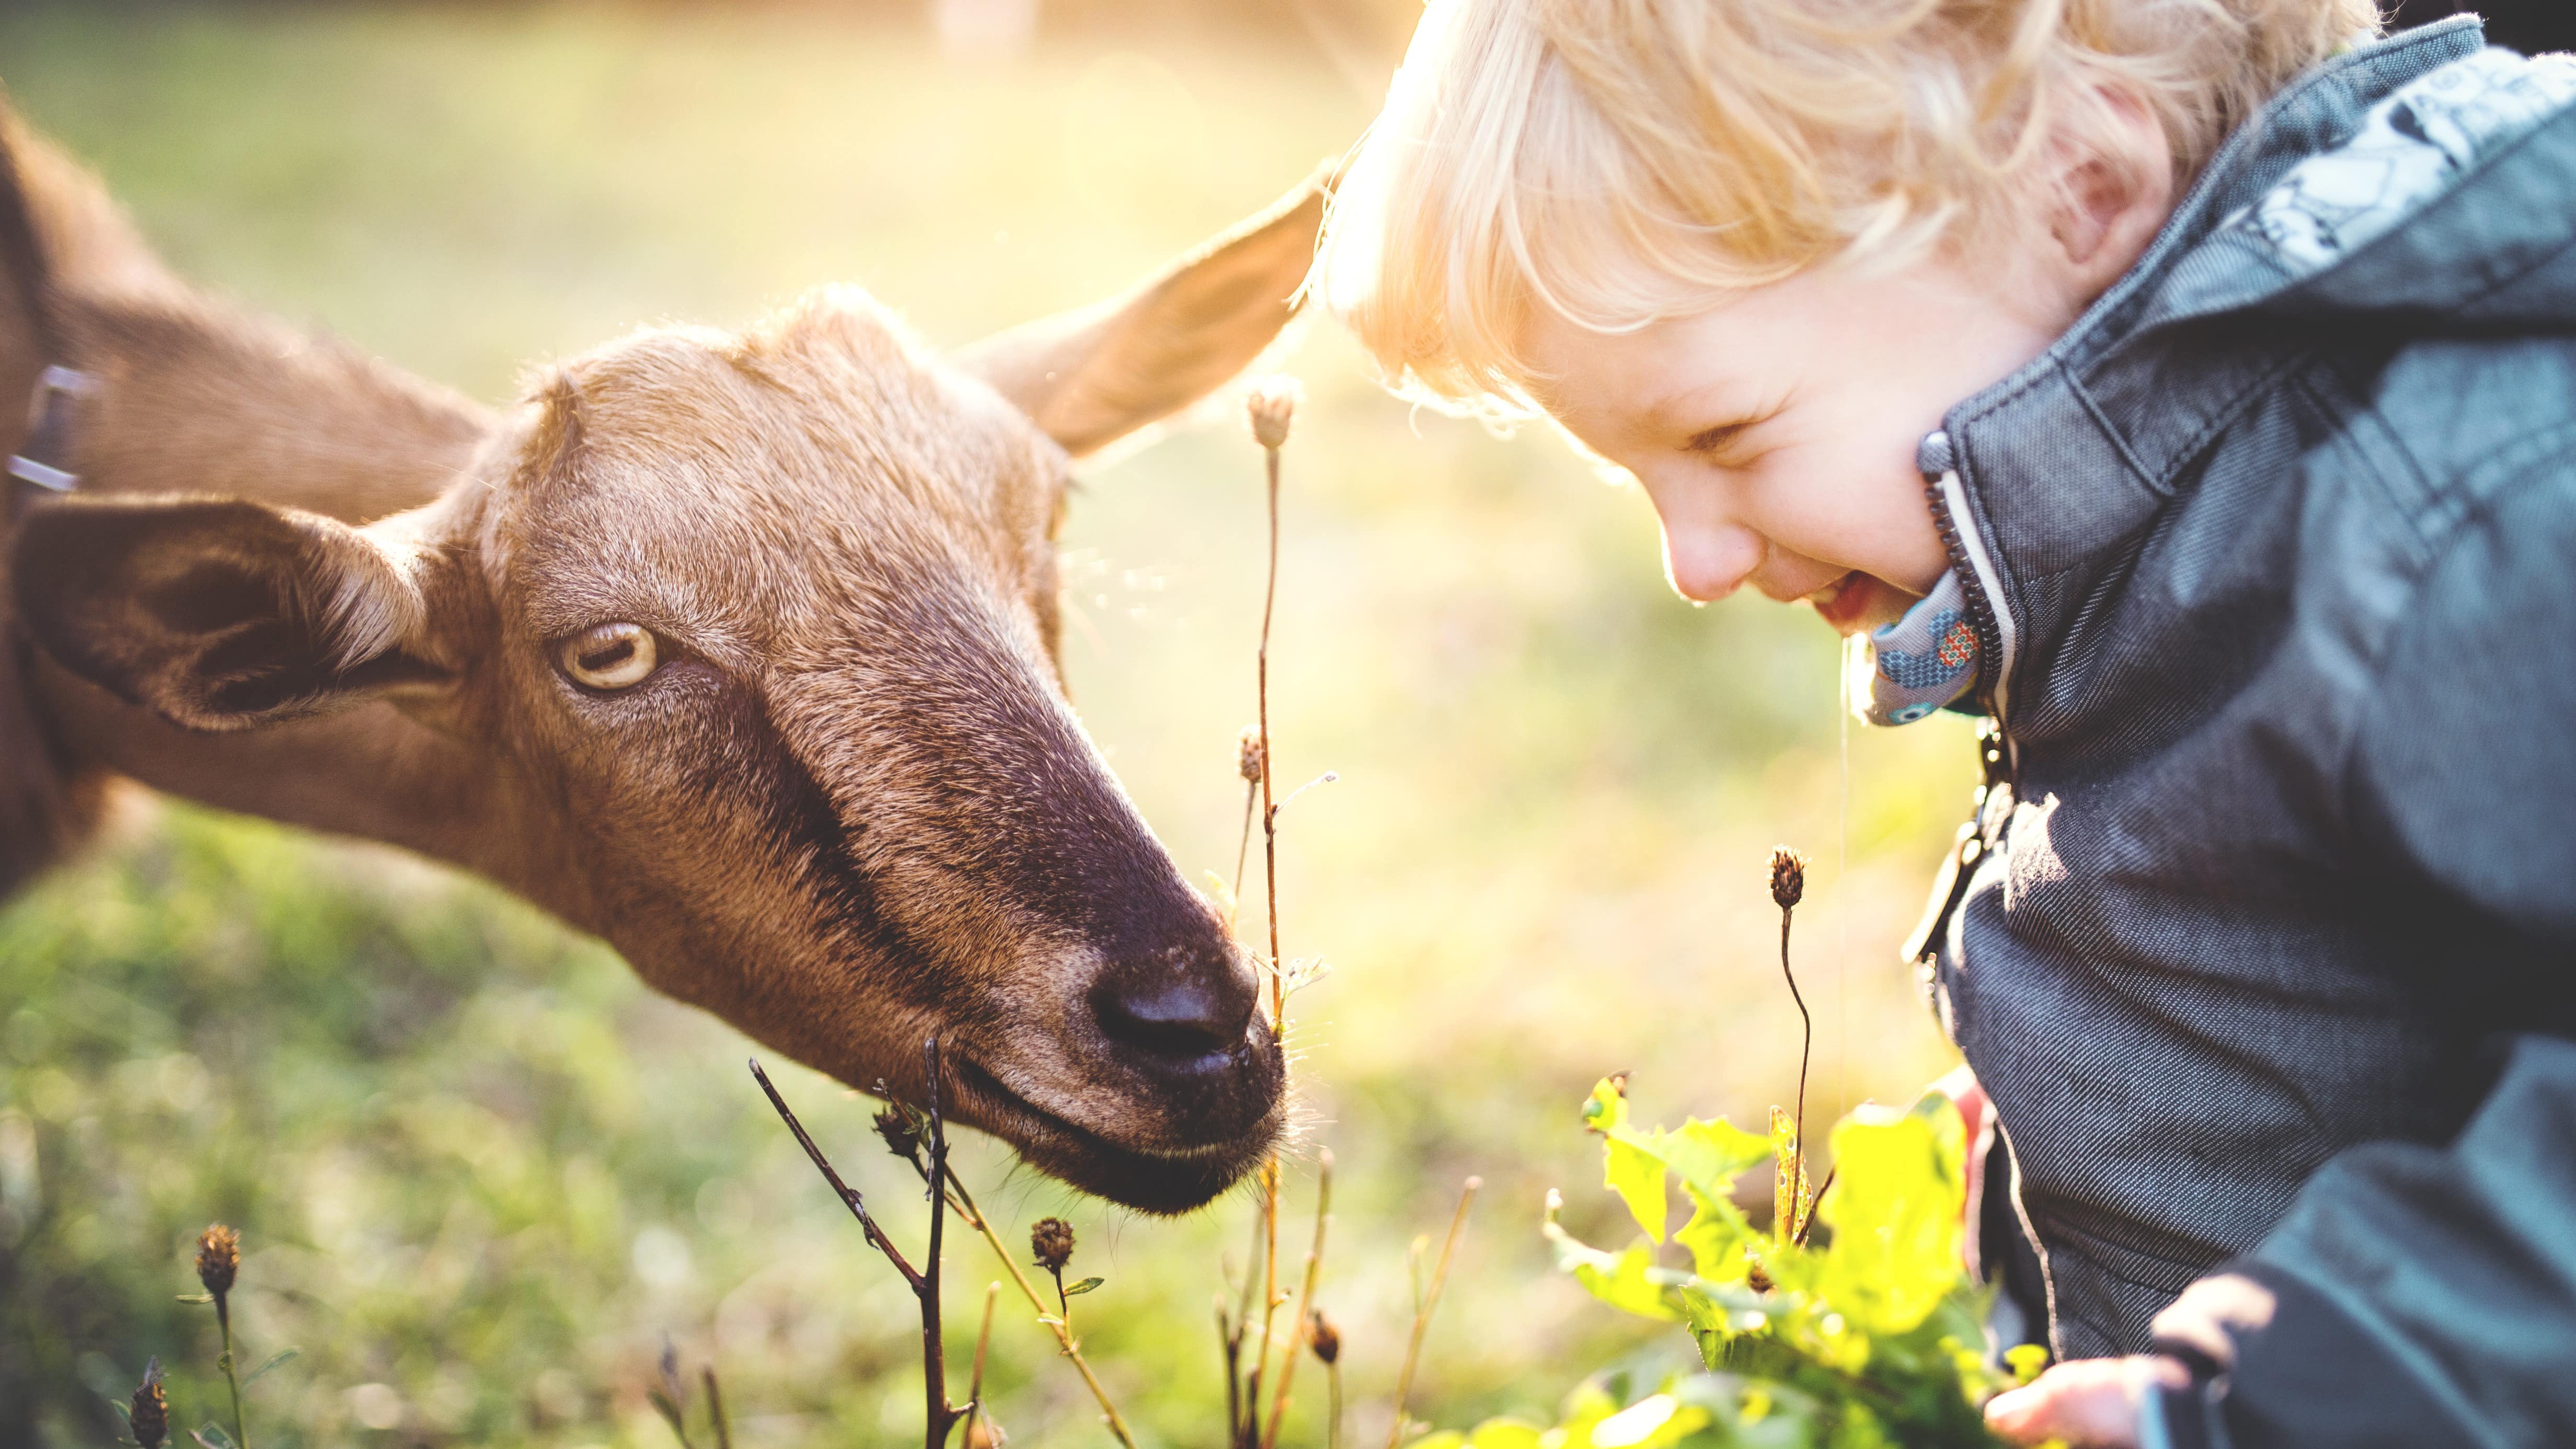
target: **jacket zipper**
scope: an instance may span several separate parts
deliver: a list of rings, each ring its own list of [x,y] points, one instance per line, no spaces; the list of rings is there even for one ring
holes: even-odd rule
[[[2002,720],[2003,686],[2009,644],[1998,615],[1982,547],[1975,542],[1953,508],[1952,491],[1959,488],[1952,445],[1946,431],[1935,431],[1922,440],[1917,457],[1936,530],[1945,548],[1952,572],[1960,579],[1966,611],[1978,642],[1979,673],[1972,692],[2000,726]]]
[[[1964,901],[1978,862],[1991,847],[1987,834],[1988,805],[1999,788],[2009,788],[2014,774],[2014,753],[2003,723],[2006,672],[2011,641],[1991,590],[1991,570],[1984,550],[1968,531],[1974,525],[1960,518],[1953,502],[1954,491],[1961,490],[1951,443],[1945,431],[1937,431],[1925,437],[1917,455],[1935,527],[1961,584],[1965,609],[1978,642],[1979,676],[1972,690],[1989,714],[1977,731],[1982,780],[1973,793],[1971,816],[1961,827],[1932,887],[1924,913],[1903,947],[1905,959],[1929,965],[1947,937],[1949,922]]]

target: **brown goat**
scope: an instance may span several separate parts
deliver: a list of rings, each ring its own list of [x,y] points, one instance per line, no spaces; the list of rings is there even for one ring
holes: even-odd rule
[[[616,946],[650,984],[843,1081],[920,1100],[924,1038],[944,1042],[943,1101],[1059,1178],[1141,1209],[1178,1212],[1205,1202],[1269,1152],[1280,1126],[1284,1071],[1246,958],[1141,821],[1070,710],[1058,675],[1055,549],[1070,460],[1180,408],[1239,372],[1287,321],[1323,209],[1314,182],[1120,298],[937,358],[860,293],[832,288],[740,332],[658,327],[542,372],[521,402],[498,415],[343,349],[216,305],[169,277],[95,183],[0,110],[0,398],[28,397],[48,364],[88,378],[41,441],[0,418],[0,454],[51,448],[80,490],[53,500],[10,478],[0,583],[0,896],[81,845],[117,778],[248,814],[400,845],[484,875]]]

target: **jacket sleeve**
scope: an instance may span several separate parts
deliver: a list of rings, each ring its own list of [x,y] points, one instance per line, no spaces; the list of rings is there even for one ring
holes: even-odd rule
[[[2344,1152],[2317,1172],[2261,1247],[2190,1289],[2156,1323],[2159,1344],[2194,1366],[2196,1383],[2160,1403],[2173,1449],[2268,1449],[2272,1446],[2576,1444],[2576,1042],[2567,1038],[2576,974],[2576,467],[2564,438],[2529,450],[2520,470],[2466,491],[2469,511],[2419,577],[2351,747],[2348,803],[2356,841],[2394,888],[2422,898],[2475,960],[2426,963],[2437,989],[2494,994],[2469,1009],[2493,1025],[2501,1073],[2448,1147],[2378,1142]]]
[[[2196,1368],[2193,1388],[2169,1392],[2162,1409],[2173,1449],[2287,1449],[2291,1446],[2537,1446],[2576,1443],[2576,1122],[2576,1043],[2534,1035],[2518,1041],[2502,1079],[2471,1124],[2448,1149],[2379,1143],[2345,1152],[2317,1174],[2263,1247],[2190,1290],[2157,1320],[2158,1345]]]

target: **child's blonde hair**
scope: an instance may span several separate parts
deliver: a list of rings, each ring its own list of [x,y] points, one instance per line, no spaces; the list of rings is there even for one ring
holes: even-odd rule
[[[1612,332],[1706,309],[1727,295],[1829,260],[1913,256],[2014,225],[2031,161],[2053,147],[2101,154],[2118,95],[2149,108],[2171,143],[2178,182],[2194,176],[2228,134],[2295,74],[2378,29],[2373,0],[1431,0],[1382,114],[1335,199],[1315,285],[1400,387],[1423,399],[1511,414],[1533,411],[1520,333],[1534,303],[1587,328]]]

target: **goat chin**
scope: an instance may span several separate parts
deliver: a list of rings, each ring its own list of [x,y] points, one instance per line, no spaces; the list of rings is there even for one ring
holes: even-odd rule
[[[1266,1160],[1284,1136],[1286,1113],[1274,1044],[1267,1059],[1254,1055],[1243,1080],[1217,1091],[1255,1110],[1240,1125],[1224,1124],[1201,1141],[1130,1146],[1029,1102],[970,1061],[956,1061],[950,1068],[959,1095],[953,1119],[981,1129],[1009,1143],[1029,1165],[1082,1191],[1158,1217],[1184,1215],[1213,1201]]]

